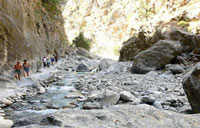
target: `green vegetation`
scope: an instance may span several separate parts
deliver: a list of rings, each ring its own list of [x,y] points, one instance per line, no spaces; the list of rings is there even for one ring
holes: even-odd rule
[[[144,17],[146,21],[150,20],[148,19],[152,17],[155,12],[155,6],[150,5],[150,0],[140,0],[140,6],[138,7],[139,13],[138,11],[139,16],[142,20]]]
[[[182,28],[186,28],[190,26],[189,25],[188,22],[184,21],[180,21],[180,23],[179,21],[177,25]]]
[[[90,39],[85,38],[83,32],[80,32],[78,36],[73,40],[73,42],[72,46],[79,47],[83,48],[89,51],[90,51],[92,42]]]
[[[65,3],[67,1],[65,0],[42,0],[42,6],[46,8],[49,12],[54,12],[55,13],[60,10],[61,5]]]
[[[119,50],[120,52],[120,47],[121,46],[117,45],[116,46],[115,45],[113,49],[114,55],[119,56],[120,55]]]

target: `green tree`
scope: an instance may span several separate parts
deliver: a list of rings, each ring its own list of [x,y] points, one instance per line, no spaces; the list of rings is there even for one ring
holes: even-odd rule
[[[92,41],[91,40],[84,37],[84,33],[82,32],[80,32],[78,36],[73,40],[72,46],[79,47],[83,48],[89,51],[90,51],[91,47],[91,43]]]
[[[151,5],[150,2],[152,1],[148,0],[140,0],[140,6],[138,7],[139,13],[138,11],[139,16],[142,20],[144,17],[147,22],[151,16],[155,13],[155,4]]]

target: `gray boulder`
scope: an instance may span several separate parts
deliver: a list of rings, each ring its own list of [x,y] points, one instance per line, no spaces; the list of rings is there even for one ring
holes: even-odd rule
[[[187,52],[191,51],[194,47],[196,43],[194,42],[196,42],[195,39],[195,35],[193,33],[184,31],[179,29],[173,28],[172,29],[170,35],[171,40],[173,40],[181,42],[182,46],[182,48],[183,52]]]
[[[79,64],[76,70],[76,72],[89,72],[89,69],[87,65],[83,63]]]
[[[83,109],[101,109],[101,107],[99,103],[93,102],[95,103],[89,102],[88,102],[83,105]]]
[[[28,127],[32,128],[41,128],[48,127],[57,128],[56,126],[60,127],[77,128],[132,128],[198,128],[200,125],[200,115],[182,114],[174,112],[166,111],[161,110],[149,105],[141,104],[143,105],[128,105],[124,104],[122,105],[116,105],[103,109],[98,109],[87,111],[86,110],[68,109],[61,110],[55,113],[53,113],[54,118],[50,120],[52,122],[46,121],[42,121],[45,123],[42,123],[39,127],[37,122],[34,125],[33,123]],[[24,121],[29,120],[33,120],[31,115],[21,120]],[[38,116],[34,118],[40,121],[41,115],[38,115]],[[62,124],[62,126],[58,125],[56,124]],[[56,123],[58,122],[63,122],[61,123]]]
[[[107,72],[118,73],[122,72],[123,70],[123,66],[118,62],[115,63],[109,66],[109,69],[108,67]]]
[[[111,91],[106,91],[100,99],[100,101],[99,101],[101,105],[106,106],[113,105],[117,104],[118,100],[119,102],[120,96],[118,93]]]
[[[142,97],[141,101],[148,104],[152,104],[157,100],[153,97],[149,96],[146,96]]]
[[[131,69],[133,73],[139,73],[143,74],[148,72],[151,71],[158,69],[164,66],[170,62],[170,61],[181,53],[182,47],[180,42],[179,41],[161,40],[154,45],[148,49],[139,53],[136,57],[135,56],[134,62]]]
[[[174,74],[178,74],[186,72],[185,71],[185,70],[181,65],[175,64],[169,64],[165,66],[165,69],[172,72]]]
[[[100,61],[99,68],[101,70],[105,70],[109,68],[109,67],[115,63],[116,63],[116,61],[109,59],[103,59]]]
[[[129,61],[129,60],[133,61],[135,56],[140,52],[144,50],[145,50],[150,47],[155,43],[161,39],[163,39],[164,38],[160,30],[157,30],[154,34],[150,36],[151,35],[147,35],[147,32],[141,31],[139,32],[137,37],[134,36],[129,39],[125,42],[123,44],[122,48],[120,50],[120,54],[119,61]]]
[[[122,99],[124,101],[133,101],[135,97],[134,98],[134,94],[133,96],[130,92],[126,91],[124,91],[120,93],[120,99]]]
[[[90,59],[94,59],[95,57],[93,55],[92,56],[90,52],[82,48],[77,48],[76,53],[78,55],[83,56]]]
[[[183,87],[185,92],[187,96],[191,106],[194,113],[200,113],[200,63],[197,63],[192,69],[192,70],[185,74],[183,78]]]

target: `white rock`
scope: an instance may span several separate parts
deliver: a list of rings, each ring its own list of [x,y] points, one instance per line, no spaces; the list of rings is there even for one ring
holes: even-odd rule
[[[4,118],[0,116],[0,128],[11,128],[12,124],[13,126],[13,121],[5,119]]]
[[[2,103],[7,106],[11,105],[13,102],[5,98],[3,98]]]
[[[84,97],[81,93],[77,91],[78,92],[71,92],[66,96],[64,97],[67,98],[84,98]]]
[[[46,90],[44,87],[40,86],[39,88],[38,86],[38,94],[43,94]]]
[[[133,96],[130,92],[126,91],[122,91],[124,92],[121,92],[120,97],[122,100],[127,101],[133,101],[135,97],[134,98],[134,94]]]
[[[107,105],[105,106],[112,105],[117,104],[117,103],[119,100],[120,99],[120,95],[118,93],[111,91],[106,91],[103,95],[103,96],[100,101],[101,106],[102,105]]]

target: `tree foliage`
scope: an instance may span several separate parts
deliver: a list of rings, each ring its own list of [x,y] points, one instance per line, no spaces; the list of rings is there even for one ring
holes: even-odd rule
[[[82,32],[80,32],[78,36],[74,39],[72,45],[76,47],[80,47],[85,49],[89,51],[91,48],[91,40],[84,37],[84,33]]]
[[[140,18],[143,19],[144,18],[147,22],[151,16],[155,13],[155,6],[153,3],[151,6],[150,2],[152,1],[148,0],[140,0],[140,6],[138,8],[138,13]]]
[[[48,11],[55,12],[60,10],[61,5],[65,4],[67,1],[68,0],[41,0],[42,4],[42,5],[48,9]]]

